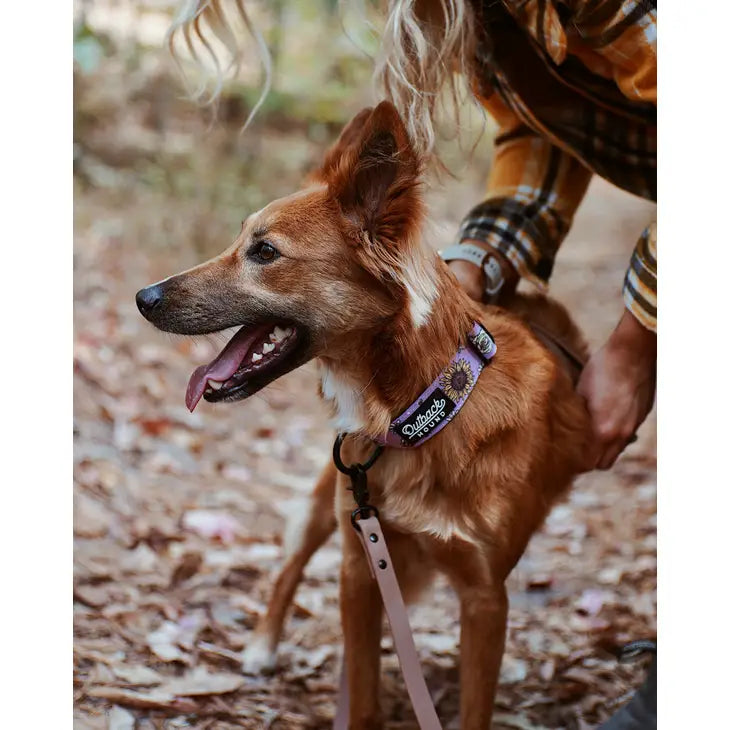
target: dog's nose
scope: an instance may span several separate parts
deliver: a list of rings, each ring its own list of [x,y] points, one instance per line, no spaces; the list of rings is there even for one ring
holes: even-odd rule
[[[153,310],[158,306],[162,299],[162,287],[158,285],[151,285],[137,292],[136,297],[136,303],[141,314],[148,319]]]

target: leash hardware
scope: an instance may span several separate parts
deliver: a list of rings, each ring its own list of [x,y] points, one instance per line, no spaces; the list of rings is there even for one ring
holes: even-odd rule
[[[333,449],[333,459],[336,469],[350,477],[351,484],[348,488],[353,494],[357,507],[351,514],[351,523],[354,529],[362,531],[358,524],[360,519],[366,519],[372,516],[377,518],[379,514],[378,509],[369,503],[370,497],[367,482],[367,472],[373,465],[382,453],[384,448],[381,444],[376,446],[366,463],[357,463],[350,465],[345,465],[341,458],[341,447],[347,433],[340,433],[336,438]]]
[[[341,446],[348,433],[339,433],[336,438],[333,448],[333,460],[336,467],[340,472],[352,477],[357,470],[361,470],[365,472],[370,469],[382,453],[384,448],[384,445],[377,445],[368,460],[363,464],[355,464],[348,466],[343,463],[341,457]]]
[[[620,663],[630,663],[640,658],[647,653],[657,655],[657,643],[651,640],[635,640],[625,645],[619,649],[617,658]]]
[[[379,512],[377,508],[372,505],[367,504],[357,507],[351,514],[351,524],[356,531],[361,532],[361,528],[358,523],[360,519],[367,519],[371,517],[379,518]]]

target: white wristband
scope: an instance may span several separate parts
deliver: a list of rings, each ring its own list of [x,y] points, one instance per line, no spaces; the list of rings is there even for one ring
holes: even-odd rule
[[[467,261],[476,265],[483,269],[486,281],[484,290],[487,297],[492,298],[496,296],[504,284],[504,278],[500,262],[496,257],[475,244],[465,243],[453,245],[438,253],[444,261],[461,260]]]

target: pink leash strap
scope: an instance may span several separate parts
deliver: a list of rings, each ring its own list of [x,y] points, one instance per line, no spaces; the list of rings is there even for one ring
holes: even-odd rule
[[[411,630],[406,609],[379,521],[375,515],[357,521],[358,533],[366,555],[371,572],[378,584],[409,696],[421,730],[443,730],[441,726],[424,678]],[[340,697],[333,726],[333,730],[347,730],[349,711],[349,691],[346,674],[346,657],[343,657],[342,674],[340,682]]]

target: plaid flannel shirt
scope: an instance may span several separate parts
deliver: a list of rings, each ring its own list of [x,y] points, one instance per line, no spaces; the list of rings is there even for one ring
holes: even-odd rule
[[[520,275],[543,287],[547,284],[556,252],[567,233],[593,173],[638,196],[656,201],[656,7],[654,2],[619,0],[482,0],[478,13],[481,36],[472,85],[480,101],[498,123],[494,162],[488,179],[486,199],[469,213],[460,228],[459,240],[474,239],[490,243],[513,263]],[[651,223],[643,233],[632,256],[624,282],[624,300],[627,307],[646,328],[656,330],[656,227]]]

